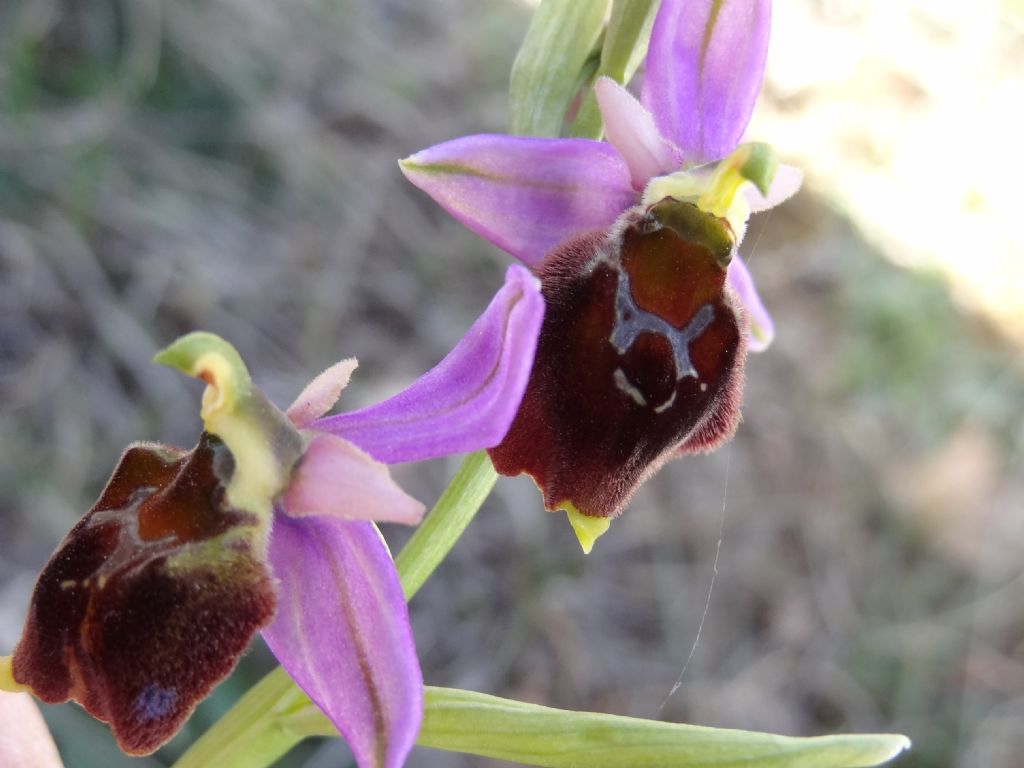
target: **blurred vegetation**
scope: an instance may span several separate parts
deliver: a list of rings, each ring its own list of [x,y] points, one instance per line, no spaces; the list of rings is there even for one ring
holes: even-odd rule
[[[148,363],[154,351],[182,332],[200,327],[223,334],[238,345],[260,385],[282,405],[320,368],[353,353],[363,362],[343,403],[356,406],[394,391],[441,358],[500,284],[505,258],[453,223],[402,180],[395,159],[465,132],[502,131],[508,71],[529,10],[502,0],[302,0],[282,6],[249,0],[163,2],[159,0],[17,0],[0,5],[0,614],[0,652],[14,646],[34,575],[62,535],[95,498],[123,445],[136,438],[189,444],[197,430],[198,386]],[[942,280],[896,267],[812,188],[752,227],[745,249],[780,327],[777,347],[749,362],[745,424],[729,448],[667,468],[647,486],[590,557],[582,557],[563,519],[545,514],[529,480],[506,480],[450,558],[413,602],[413,619],[427,681],[568,707],[797,734],[860,730],[903,730],[916,742],[905,766],[1015,768],[1024,749],[1024,588],[1022,354],[954,302]],[[72,706],[46,708],[69,768],[165,765],[273,663],[259,645],[167,748],[142,761],[119,756],[106,730]],[[429,504],[453,469],[444,461],[397,470],[402,483]],[[344,765],[345,746],[337,740],[305,745],[281,765]],[[481,761],[418,750],[410,766],[483,765]]]

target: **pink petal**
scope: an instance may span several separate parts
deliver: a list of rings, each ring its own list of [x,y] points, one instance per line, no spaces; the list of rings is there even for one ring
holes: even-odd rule
[[[797,193],[802,185],[803,177],[803,171],[793,166],[780,164],[776,170],[767,197],[763,196],[754,184],[745,184],[743,190],[752,213],[760,212],[777,206]]]
[[[538,262],[554,247],[575,234],[608,227],[636,198],[625,163],[613,147],[605,143],[582,139],[548,139],[499,135],[475,135],[456,139],[424,150],[400,162],[405,176],[468,228],[530,266]]]
[[[321,515],[348,520],[370,520],[414,524],[419,522],[424,511],[423,505],[405,493],[391,478],[387,466],[375,460],[359,448],[346,440],[330,434],[320,434],[313,438],[295,473],[283,500],[284,512],[293,517]]]
[[[729,284],[739,295],[749,321],[748,350],[758,352],[764,351],[773,341],[775,334],[774,322],[764,305],[756,289],[753,278],[742,258],[737,254],[729,265],[727,276]]]
[[[277,618],[263,633],[269,647],[295,681],[325,713],[346,740],[360,768],[400,768],[417,737],[423,710],[423,683],[403,593],[394,564],[380,534],[372,523],[321,517],[294,518],[276,514],[269,547],[269,560],[281,586]]]
[[[369,408],[324,418],[311,425],[313,430],[335,434],[353,442],[375,458],[388,463],[415,461],[491,447],[502,441],[517,410],[528,380],[544,311],[544,304],[537,279],[519,265],[509,267],[504,286],[454,349],[438,365],[398,395]]]
[[[11,693],[0,691],[0,765],[21,768],[62,768],[63,764],[49,731],[32,697],[27,693]]]
[[[762,81],[769,40],[771,8],[770,0],[662,0],[652,32],[646,63],[647,69],[642,91],[642,103],[651,111],[662,134],[682,149],[691,164],[722,159],[737,146],[749,121]]]
[[[333,407],[342,391],[347,385],[353,372],[359,364],[355,358],[349,358],[338,362],[321,373],[308,384],[288,409],[286,413],[296,427],[301,429],[306,427]]]
[[[669,142],[664,139],[655,125],[653,117],[627,90],[610,78],[601,76],[595,84],[594,89],[602,116],[608,141],[619,151],[629,167],[633,188],[641,192],[651,178],[678,170],[682,161],[681,153]]]

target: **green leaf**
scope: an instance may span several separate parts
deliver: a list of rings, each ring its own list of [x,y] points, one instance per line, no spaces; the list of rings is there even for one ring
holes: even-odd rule
[[[421,745],[549,768],[620,768],[627,765],[642,765],[646,768],[702,768],[864,768],[885,763],[910,746],[906,736],[885,734],[849,735],[797,738],[770,734],[693,726],[604,714],[564,711],[467,691],[427,687],[425,719],[417,743]]]
[[[575,94],[580,75],[603,30],[610,0],[542,0],[534,15],[512,68],[509,98],[509,132],[514,134],[555,137],[559,135],[568,109]]]
[[[417,743],[424,746],[548,768],[619,768],[630,765],[658,768],[866,768],[889,761],[910,746],[909,738],[893,734],[842,735],[804,738],[670,723],[594,713],[564,711],[468,691],[426,687],[424,720]],[[311,736],[335,733],[328,720],[313,707],[286,718],[287,727]]]
[[[615,0],[601,53],[600,63],[594,77],[607,76],[624,85],[630,81],[646,56],[650,36],[660,0]],[[594,93],[590,88],[570,131],[573,136],[596,139],[600,139],[603,134],[603,124]]]

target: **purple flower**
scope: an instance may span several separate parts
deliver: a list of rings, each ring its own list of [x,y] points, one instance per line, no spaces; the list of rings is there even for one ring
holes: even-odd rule
[[[599,78],[594,87],[608,140],[484,135],[467,136],[430,147],[401,162],[403,173],[463,224],[532,268],[541,279],[547,307],[532,378],[507,439],[489,453],[501,474],[530,473],[544,493],[546,508],[566,510],[586,552],[642,482],[671,457],[715,448],[733,435],[738,423],[746,349],[763,349],[773,340],[773,324],[738,253],[750,213],[772,207],[796,192],[803,176],[795,168],[780,166],[768,146],[756,144],[739,145],[762,82],[770,25],[770,0],[662,0],[653,26],[640,101],[609,78]]]
[[[739,244],[748,215],[777,205],[797,191],[803,176],[795,167],[779,166],[768,188],[760,192],[752,182],[739,177],[731,190],[722,188],[726,169],[707,165],[725,158],[736,149],[748,123],[762,80],[769,39],[770,0],[662,0],[652,32],[640,102],[610,78],[598,79],[595,88],[609,143],[573,138],[548,139],[500,135],[472,135],[440,144],[415,154],[400,163],[405,175],[464,225],[531,267],[537,265],[552,249],[578,234],[609,228],[624,211],[639,203],[649,204],[669,195],[712,207],[716,193],[740,191],[723,206]],[[767,348],[774,333],[771,319],[760,300],[744,263],[736,257],[728,268],[729,283],[740,295],[750,320],[750,349]]]
[[[402,764],[417,735],[422,715],[422,681],[402,588],[388,549],[371,520],[416,524],[424,508],[391,481],[385,462],[413,461],[490,447],[503,439],[527,382],[544,307],[535,277],[513,265],[502,288],[459,344],[441,363],[399,395],[365,410],[325,418],[356,365],[344,360],[314,379],[285,414],[275,408],[252,384],[241,357],[225,342],[209,333],[189,334],[160,353],[158,360],[206,381],[202,411],[205,432],[192,452],[146,443],[129,447],[96,504],[70,532],[39,577],[21,641],[10,658],[0,659],[0,688],[25,687],[50,704],[74,698],[93,715],[110,723],[123,750],[135,754],[150,753],[174,734],[202,698],[228,673],[258,630],[286,670],[341,731],[361,768],[392,768]]]

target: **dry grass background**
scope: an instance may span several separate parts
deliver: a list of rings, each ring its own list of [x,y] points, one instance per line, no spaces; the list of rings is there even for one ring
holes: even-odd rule
[[[62,535],[95,498],[122,447],[135,438],[189,444],[197,430],[198,385],[148,362],[154,351],[187,329],[212,329],[236,343],[263,389],[284,405],[312,375],[344,355],[362,360],[342,406],[364,404],[395,391],[442,357],[500,285],[505,257],[453,223],[401,178],[395,160],[438,141],[471,132],[503,130],[506,75],[529,13],[508,0],[303,0],[282,4],[259,0],[4,0],[0,13],[0,652],[15,644],[34,576]],[[897,729],[916,741],[905,767],[1017,768],[1024,747],[1024,456],[1022,354],[996,328],[959,306],[938,274],[904,271],[812,172],[812,185],[791,203],[755,223],[746,251],[780,327],[777,345],[749,363],[745,421],[735,441],[715,455],[678,462],[648,484],[590,557],[582,557],[564,519],[545,514],[529,481],[505,479],[453,553],[411,605],[426,680],[561,706],[796,734]],[[119,756],[105,731],[71,706],[46,708],[69,768],[165,765],[271,664],[258,646],[167,749],[140,761]],[[429,504],[456,467],[454,459],[396,470],[406,486]],[[346,764],[344,746],[336,741],[304,744],[281,764],[314,768]],[[488,762],[417,749],[409,766],[486,766]],[[763,109],[790,119],[802,103],[770,85]],[[801,5],[826,24],[827,3]]]

